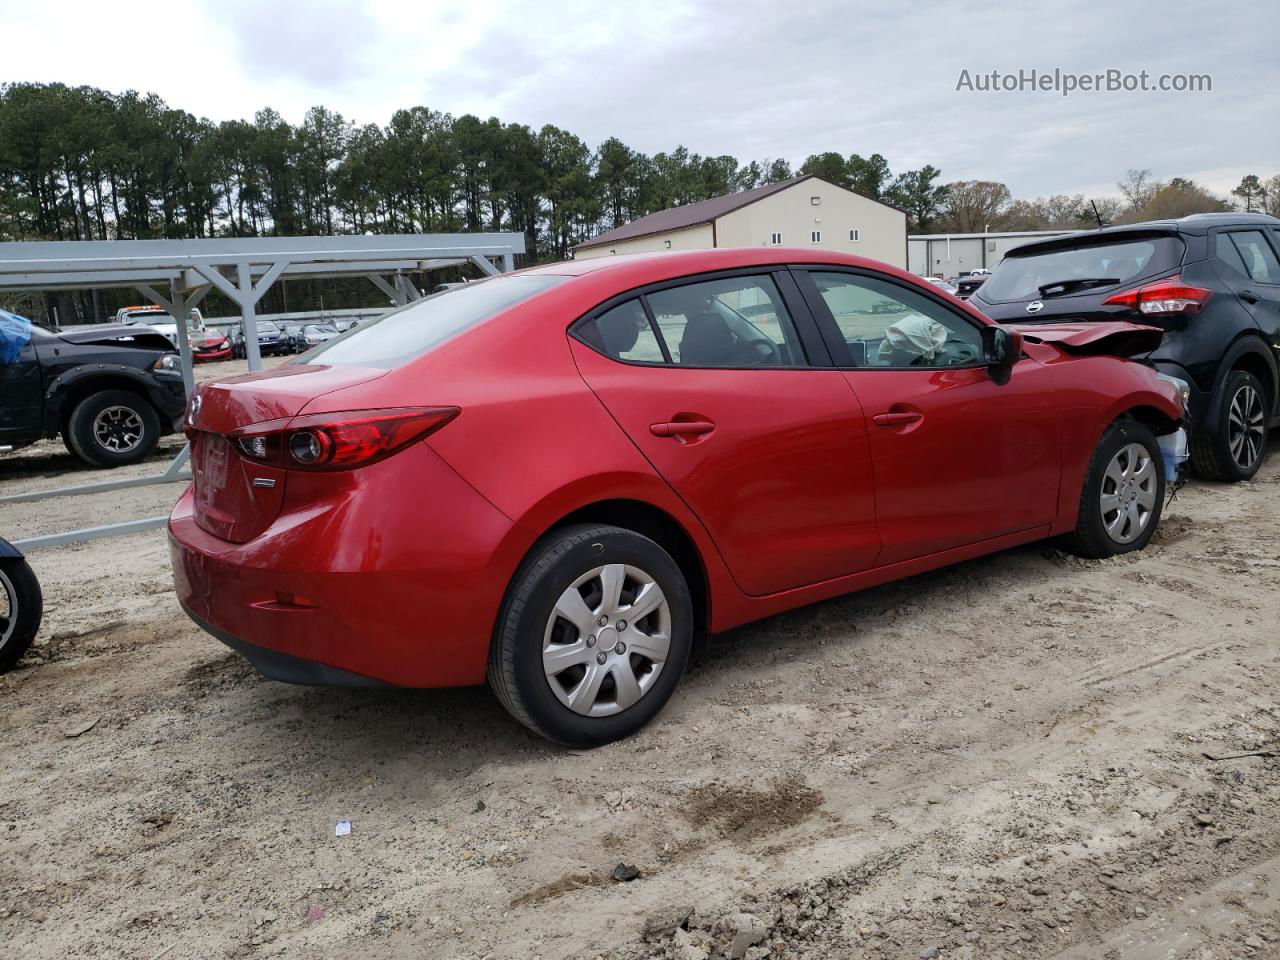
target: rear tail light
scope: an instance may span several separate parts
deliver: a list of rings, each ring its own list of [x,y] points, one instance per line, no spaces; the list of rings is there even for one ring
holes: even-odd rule
[[[1212,294],[1211,290],[1185,284],[1179,276],[1172,276],[1135,289],[1112,295],[1103,301],[1103,306],[1121,306],[1136,310],[1145,315],[1172,314],[1194,314],[1199,312]]]
[[[243,456],[253,461],[290,469],[337,470],[359,467],[381,460],[444,426],[461,412],[457,407],[416,407],[383,409],[309,415],[286,421],[272,421],[239,429],[227,435]]]

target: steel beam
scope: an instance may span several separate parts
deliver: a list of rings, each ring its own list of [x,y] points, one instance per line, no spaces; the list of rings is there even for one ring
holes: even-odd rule
[[[105,481],[50,490],[0,496],[0,503],[11,503],[34,502],[60,496],[88,495],[135,487],[191,480],[191,474],[178,472],[186,461],[187,452],[185,448],[162,474],[144,477],[110,481]]]
[[[394,305],[398,307],[403,305],[400,292],[390,283],[377,273],[364,274],[371,282],[391,300]]]
[[[482,270],[487,276],[496,276],[501,272],[493,263],[483,256],[475,255],[469,257],[470,261]]]
[[[25,552],[46,547],[51,547],[115,536],[119,536],[163,528],[168,520],[167,516],[158,516],[144,519],[41,536],[12,541],[14,546]]]

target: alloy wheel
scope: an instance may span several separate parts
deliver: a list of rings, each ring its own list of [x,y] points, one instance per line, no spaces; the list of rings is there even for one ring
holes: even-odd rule
[[[117,405],[105,408],[97,414],[93,422],[94,437],[100,446],[115,453],[121,454],[130,452],[142,442],[145,429],[141,418],[136,411],[126,406]]]
[[[544,671],[551,690],[563,705],[583,716],[602,717],[617,714],[638,702],[652,689],[669,656],[671,644],[671,606],[654,577],[633,565],[609,564],[594,568],[576,579],[560,596],[545,628],[542,653]]]
[[[1240,387],[1232,398],[1228,411],[1228,438],[1230,453],[1236,465],[1243,471],[1250,471],[1262,451],[1265,429],[1265,416],[1261,398],[1252,385],[1246,383]]]
[[[1104,474],[1099,503],[1104,527],[1109,537],[1116,543],[1127,544],[1137,539],[1147,527],[1157,503],[1159,488],[1156,467],[1147,448],[1140,443],[1127,443],[1113,456]]]

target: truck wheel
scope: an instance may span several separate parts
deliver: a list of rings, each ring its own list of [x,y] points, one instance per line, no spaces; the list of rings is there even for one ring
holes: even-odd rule
[[[20,558],[7,558],[0,561],[0,674],[12,667],[31,646],[42,618],[42,596],[39,584],[26,561]]]
[[[154,450],[160,438],[160,423],[157,413],[147,400],[129,391],[114,389],[92,394],[81,401],[73,410],[67,422],[66,437],[69,448],[83,460],[95,466],[114,467],[138,462]]]

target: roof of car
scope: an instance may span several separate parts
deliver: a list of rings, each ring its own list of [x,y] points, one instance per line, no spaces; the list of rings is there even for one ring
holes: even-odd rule
[[[1098,237],[1123,239],[1127,235],[1149,236],[1153,234],[1182,234],[1203,236],[1211,229],[1227,226],[1246,226],[1280,228],[1280,219],[1264,214],[1228,212],[1189,215],[1183,218],[1155,220],[1111,226],[1052,237],[1020,245],[1008,254],[1012,257],[1024,256],[1037,251],[1071,247]]]
[[[832,251],[769,246],[759,247],[671,251],[613,255],[588,259],[571,260],[536,266],[519,271],[523,275],[549,275],[578,276],[617,271],[632,275],[646,274],[648,279],[636,282],[652,282],[666,278],[741,267],[813,264],[845,265],[901,273],[898,269],[883,262]]]

